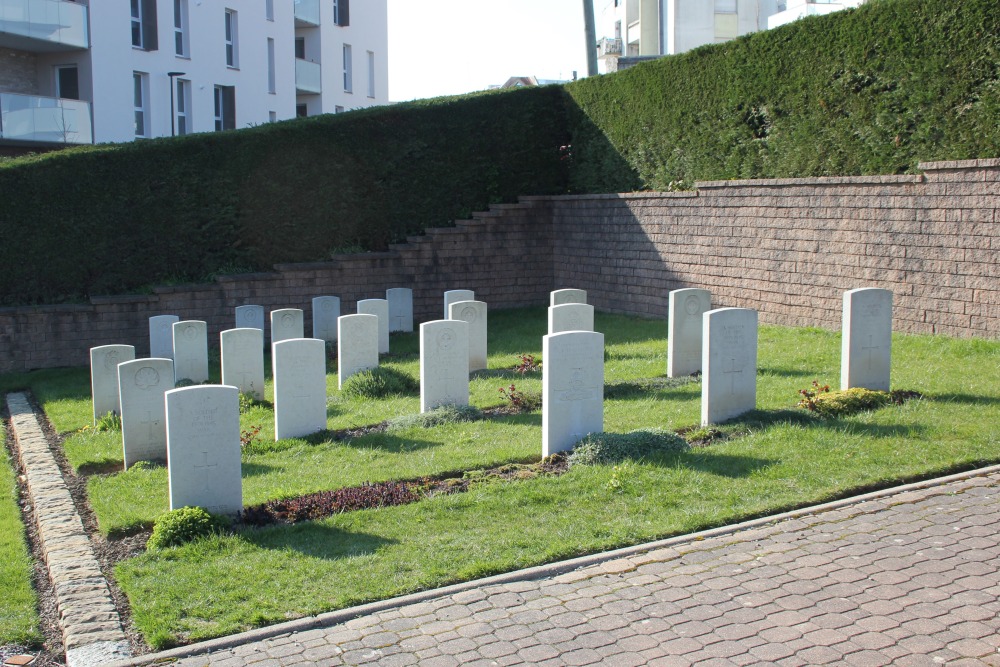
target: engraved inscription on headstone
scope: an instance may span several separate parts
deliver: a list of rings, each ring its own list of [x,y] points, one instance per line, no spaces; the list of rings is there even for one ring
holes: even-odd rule
[[[173,352],[175,379],[175,383],[186,380],[196,384],[205,382],[209,379],[208,369],[207,324],[203,321],[180,321],[173,324]]]
[[[262,348],[264,343],[264,310],[263,306],[257,305],[246,305],[236,307],[235,311],[236,315],[235,322],[235,328],[239,329],[246,328],[255,328],[260,330],[262,334],[261,341]]]
[[[321,296],[312,299],[312,322],[313,338],[335,343],[337,339],[337,319],[341,314],[341,305],[340,298],[335,296]]]
[[[469,324],[460,320],[439,320],[420,324],[420,386],[421,412],[427,412],[441,405],[469,405],[469,381],[468,377],[469,351]]]
[[[890,387],[892,315],[892,291],[875,288],[861,288],[845,292],[843,296],[842,352],[841,363],[841,389],[860,387],[875,390],[888,391]]]
[[[550,306],[548,310],[548,329],[549,335],[569,331],[594,331],[594,307],[587,304],[579,303],[565,303],[560,305]]]
[[[357,302],[357,310],[358,314],[368,314],[377,316],[378,320],[378,331],[377,338],[379,354],[385,354],[389,352],[390,339],[389,334],[389,309],[388,302],[384,299],[366,299]]]
[[[173,364],[170,359],[140,359],[121,363],[118,367],[119,384],[121,392],[121,408],[124,461],[126,468],[141,460],[162,460],[166,458],[166,432],[164,426],[164,392],[173,388]]]
[[[203,385],[170,390],[165,395],[170,509],[176,509],[186,506],[197,506],[217,514],[235,514],[242,510],[242,477],[238,390],[233,386]]]
[[[388,303],[390,328],[390,332],[412,332],[414,327],[413,318],[413,290],[409,288],[391,288],[386,291],[386,299]]]
[[[93,416],[94,424],[102,417],[111,412],[121,415],[121,406],[119,390],[118,364],[135,359],[135,348],[130,345],[108,345],[91,348],[90,352]]]
[[[756,405],[757,336],[757,311],[732,307],[707,311],[703,315],[702,394],[702,425],[720,422],[754,409]]]
[[[338,320],[338,388],[342,388],[344,383],[350,376],[367,369],[378,367],[378,319],[376,315],[359,314],[342,316]]]
[[[543,336],[543,384],[542,455],[546,456],[570,449],[589,433],[603,431],[604,336],[601,332],[570,331]]]
[[[488,344],[488,311],[486,302],[474,301],[461,301],[450,304],[449,311],[449,319],[466,322],[468,326],[468,338],[469,358],[468,371],[473,372],[487,368]]]
[[[150,357],[155,358],[162,358],[173,359],[173,342],[172,325],[179,321],[179,317],[175,315],[161,315],[149,317],[150,350]]]
[[[304,312],[300,309],[296,309],[291,308],[271,311],[271,340],[272,344],[285,340],[304,337]]]
[[[475,293],[471,290],[450,290],[445,292],[444,293],[444,319],[448,319],[450,315],[450,304],[463,301],[475,301]]]
[[[702,345],[703,313],[711,310],[711,295],[708,290],[693,288],[672,290],[669,294],[668,306],[667,377],[678,377],[690,375],[702,370]]]
[[[274,344],[274,407],[276,440],[305,436],[326,428],[326,392],[325,343],[318,339],[291,339]]]
[[[263,400],[265,386],[263,344],[263,331],[256,328],[241,328],[223,331],[220,335],[222,384],[237,387],[240,392],[253,395],[257,400]]]
[[[587,304],[587,294],[586,290],[578,289],[561,289],[550,292],[550,306],[554,306],[566,304]]]

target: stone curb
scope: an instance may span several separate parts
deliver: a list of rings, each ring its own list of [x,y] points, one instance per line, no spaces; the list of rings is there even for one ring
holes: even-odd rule
[[[893,496],[932,488],[955,482],[1000,472],[1000,464],[891,488],[712,529],[530,568],[357,606],[300,619],[117,662],[111,663],[109,667],[136,667],[231,649],[235,647],[280,636],[337,625],[356,618],[456,594],[474,589],[545,578],[552,578],[571,571],[594,566],[614,560],[712,538],[730,535],[759,527],[805,516],[818,514]],[[916,498],[907,498],[904,502],[913,502]]]
[[[119,616],[83,525],[37,417],[23,393],[12,393],[7,395],[7,405],[14,433],[14,443],[27,480],[27,488],[49,577],[53,585],[68,667],[89,667],[128,657],[130,653]]]

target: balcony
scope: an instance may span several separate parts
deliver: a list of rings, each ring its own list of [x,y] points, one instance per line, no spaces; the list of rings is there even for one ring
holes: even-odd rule
[[[297,58],[295,60],[295,82],[297,94],[318,94],[322,92],[321,73],[321,68],[320,64]]]
[[[0,0],[0,46],[30,52],[55,52],[89,48],[87,6],[63,0]]]
[[[622,40],[614,38],[603,38],[598,41],[598,58],[622,57]]]
[[[93,144],[90,104],[83,101],[5,93],[0,93],[0,139],[7,141],[58,144]]]
[[[320,25],[320,0],[294,0],[294,17],[296,27],[311,27]]]

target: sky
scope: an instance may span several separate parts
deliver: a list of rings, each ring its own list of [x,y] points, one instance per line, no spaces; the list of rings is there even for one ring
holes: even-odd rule
[[[575,69],[581,77],[587,73],[582,0],[409,0],[388,0],[389,76],[389,99],[393,102],[478,91],[503,83],[512,76],[535,76],[541,79],[571,79]]]

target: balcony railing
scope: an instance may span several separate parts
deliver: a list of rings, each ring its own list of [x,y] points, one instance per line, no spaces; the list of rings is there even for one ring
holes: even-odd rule
[[[622,40],[619,38],[603,38],[598,41],[598,58],[619,57],[622,55]]]
[[[87,11],[87,6],[64,0],[0,0],[0,46],[30,51],[54,51],[89,47]]]
[[[295,76],[296,92],[299,94],[318,94],[322,92],[321,73],[321,68],[320,64],[297,58],[295,60]]]
[[[0,139],[14,141],[51,143],[60,144],[93,144],[90,103],[83,101],[7,93],[0,93]]]
[[[294,0],[294,16],[296,24],[316,26],[320,25],[320,0]]]

